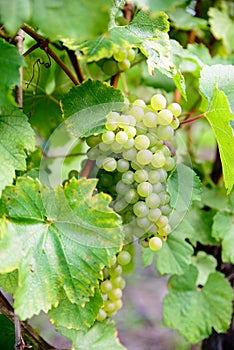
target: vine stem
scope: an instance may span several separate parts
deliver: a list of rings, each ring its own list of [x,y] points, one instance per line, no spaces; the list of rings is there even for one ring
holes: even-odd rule
[[[197,116],[187,119],[184,120],[180,122],[180,125],[186,124],[202,118],[206,116],[206,114],[204,113],[202,114],[201,114]]]
[[[72,81],[75,85],[79,85],[80,83],[79,81],[68,68],[64,63],[55,53],[49,46],[49,40],[44,38],[44,37],[39,34],[26,24],[23,24],[22,29],[29,35],[34,39],[36,40],[39,45],[40,48],[45,51],[47,55],[54,59],[54,60],[61,68],[67,75]],[[25,53],[24,56],[32,51],[37,48],[37,45],[35,45]]]

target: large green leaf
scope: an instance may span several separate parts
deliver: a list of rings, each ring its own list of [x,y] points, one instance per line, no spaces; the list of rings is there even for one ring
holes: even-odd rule
[[[31,14],[31,0],[22,0],[24,1],[13,0],[9,2],[8,0],[1,0],[0,3],[0,14],[1,22],[4,23],[5,28],[10,34],[14,35],[23,23],[29,19]]]
[[[186,269],[191,262],[191,257],[193,253],[193,248],[190,244],[185,241],[186,235],[187,232],[180,229],[180,226],[178,226],[177,229],[170,234],[166,242],[163,246],[161,250],[157,252],[156,266],[160,274],[183,274]]]
[[[233,131],[231,127],[229,122],[234,119],[233,115],[230,111],[230,109],[227,96],[221,91],[216,88],[212,99],[210,108],[208,112],[206,113],[206,117],[210,124],[213,129],[218,144],[222,165],[224,181],[228,194],[232,190],[234,183],[234,153],[229,151],[234,149],[234,140]]]
[[[0,247],[0,258],[1,262],[0,273],[7,273],[19,269],[19,285],[14,295],[16,313],[23,319],[28,318],[42,310],[46,312],[53,306],[57,306],[64,296],[72,303],[83,305],[94,293],[94,288],[98,286],[99,272],[105,265],[109,265],[111,258],[119,250],[122,243],[122,233],[119,216],[109,207],[110,197],[104,194],[92,196],[97,180],[82,179],[77,182],[74,178],[64,190],[60,187],[50,191],[40,185],[39,181],[24,177],[19,179],[16,186],[7,188],[3,195],[7,218],[2,219]]]
[[[224,45],[226,49],[229,54],[234,50],[234,45],[233,41],[232,34],[234,30],[234,24],[233,20],[229,15],[229,11],[228,7],[223,5],[221,9],[217,8],[210,8],[208,12],[209,18],[209,23],[211,27],[211,31],[215,38],[219,40],[222,40]]]
[[[220,211],[215,215],[212,230],[212,236],[221,241],[222,249],[222,261],[227,262],[234,263],[234,227],[233,214],[229,213],[225,211]]]
[[[27,118],[17,107],[0,107],[0,193],[5,186],[11,184],[13,179],[15,175],[15,170],[26,170],[26,151],[33,151],[35,143],[34,134],[27,120]]]
[[[113,322],[105,321],[103,322],[96,322],[93,327],[92,326],[88,332],[79,332],[72,330],[60,328],[58,330],[67,337],[71,339],[73,343],[74,350],[101,350],[105,349],[118,350],[127,350],[119,342],[115,328]]]
[[[72,88],[69,93],[65,95],[62,101],[62,105],[68,129],[73,134],[78,137],[88,136],[96,131],[97,132],[103,130],[106,119],[106,115],[112,110],[120,110],[123,106],[123,95],[119,90],[115,89],[107,84],[96,81],[89,80],[77,87]]]
[[[163,320],[165,325],[171,328],[177,329],[189,342],[196,343],[207,337],[212,333],[212,329],[215,329],[216,331],[225,333],[229,327],[232,315],[232,306],[233,292],[231,286],[222,274],[218,272],[211,273],[206,283],[202,288],[198,288],[196,284],[198,273],[197,269],[192,265],[183,276],[174,276],[170,278],[169,283],[170,290],[163,302]]]
[[[209,274],[215,272],[217,265],[217,261],[214,256],[210,255],[209,255],[203,251],[199,251],[196,256],[193,256],[192,259],[192,263],[198,270],[198,276],[196,281],[196,285],[205,285],[206,282],[209,276]]]
[[[14,104],[14,99],[12,94],[11,96],[11,88],[15,86],[15,85],[19,85],[20,79],[19,68],[24,65],[24,61],[18,52],[16,47],[8,43],[0,38],[0,78],[1,76],[0,83],[0,106],[5,105]],[[9,9],[7,9],[8,15],[9,17]]]
[[[0,348],[6,350],[10,350],[14,348],[15,338],[14,326],[12,322],[10,322],[4,315],[0,314],[0,326],[1,324],[0,331]]]

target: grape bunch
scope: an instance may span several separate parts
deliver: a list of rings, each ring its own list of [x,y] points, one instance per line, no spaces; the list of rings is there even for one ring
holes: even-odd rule
[[[143,247],[148,247],[155,251],[160,249],[167,236],[171,232],[171,228],[168,217],[171,212],[170,197],[166,189],[167,174],[175,167],[175,161],[170,146],[175,130],[179,125],[178,117],[181,113],[181,106],[177,103],[167,104],[166,98],[161,94],[156,94],[152,96],[148,107],[142,99],[126,105],[121,113],[112,111],[107,116],[105,130],[102,135],[96,136],[96,145],[90,148],[87,155],[91,159],[96,160],[96,164],[102,174],[101,181],[105,182],[104,176],[109,177],[109,191],[114,199],[112,203],[113,209],[122,216],[125,227],[125,234],[130,237],[137,236]]]
[[[102,281],[100,281],[99,287],[103,300],[103,305],[99,311],[97,318],[98,321],[102,321],[108,317],[114,316],[118,310],[122,307],[123,303],[122,302],[122,291],[125,287],[125,281],[122,275],[122,266],[129,264],[131,260],[131,256],[129,252],[123,249],[117,256],[115,256],[111,263],[111,267],[105,267],[102,273]]]
[[[131,64],[131,62],[135,60],[136,53],[134,49],[130,47],[125,47],[127,48],[120,48],[114,52],[113,56],[109,59],[101,60],[101,67],[104,73],[112,76],[116,74],[120,71],[124,71],[130,68]]]

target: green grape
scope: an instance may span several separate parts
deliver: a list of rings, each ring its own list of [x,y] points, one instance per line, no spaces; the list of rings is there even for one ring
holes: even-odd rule
[[[178,118],[174,118],[172,122],[171,123],[171,127],[172,125],[173,129],[177,129],[179,127],[180,123],[179,119]]]
[[[96,160],[99,154],[99,152],[98,148],[91,148],[87,151],[87,155],[88,159],[92,160]]]
[[[148,180],[148,172],[144,169],[139,169],[138,171],[137,169],[134,175],[134,180],[138,183],[144,182]]]
[[[150,193],[152,193],[153,188],[151,184],[150,183],[145,181],[146,182],[141,182],[143,183],[138,184],[137,189],[138,194],[142,197],[146,197],[149,196]]]
[[[140,243],[143,248],[148,248],[149,246],[149,240],[147,239],[143,239]]]
[[[123,158],[127,160],[132,161],[136,159],[137,152],[135,148],[134,148],[127,150],[123,151]]]
[[[126,285],[126,283],[123,277],[122,276],[119,276],[115,277],[111,277],[111,279],[110,279],[113,286],[113,288],[117,288],[124,289]]]
[[[115,133],[112,131],[107,131],[102,134],[102,139],[103,143],[108,144],[114,143],[113,142],[115,139]]]
[[[118,126],[121,128],[126,128],[124,127],[130,126],[130,119],[128,115],[119,115],[119,117],[117,119]]]
[[[182,111],[181,106],[177,103],[173,102],[175,103],[172,103],[167,107],[169,111],[170,110],[175,117],[176,117],[180,116]]]
[[[131,259],[131,254],[127,251],[124,250],[122,251],[118,254],[117,259],[118,263],[123,266],[124,265],[126,265],[130,263]]]
[[[159,150],[153,154],[151,162],[152,166],[156,168],[160,168],[165,165],[166,160],[164,155],[162,151]]]
[[[158,222],[159,218],[160,220],[161,214],[161,210],[158,208],[153,208],[155,209],[150,209],[148,215],[148,219],[152,222]]]
[[[157,193],[158,194],[163,191],[164,191],[164,187],[163,187],[162,183],[158,182],[159,183],[153,184],[153,192]]]
[[[127,57],[130,62],[132,62],[135,58],[136,54],[134,49],[129,49],[127,52]]]
[[[127,203],[132,204],[136,203],[139,199],[139,196],[136,190],[135,189],[131,189],[125,194],[124,198]]]
[[[127,142],[128,140],[128,134],[127,136],[126,132],[122,131],[120,131],[116,134],[115,138],[117,143],[121,144],[121,145]]]
[[[117,170],[122,173],[128,171],[129,167],[129,162],[126,160],[121,158],[121,160],[120,158],[117,162]]]
[[[159,195],[155,193],[151,193],[146,199],[145,202],[148,208],[149,207],[150,209],[157,208],[158,208],[160,204],[160,199]]]
[[[149,147],[150,143],[149,138],[145,135],[138,135],[134,140],[134,145],[137,150],[145,150]]]
[[[115,288],[117,289],[112,289],[109,293],[108,291],[108,296],[111,301],[113,301],[121,299],[122,295],[122,290],[119,288]]]
[[[136,99],[133,103],[133,106],[139,106],[144,108],[146,105],[144,100],[140,99]]]
[[[111,144],[107,144],[103,142],[101,142],[98,146],[98,147],[101,152],[105,153],[109,152],[111,148],[110,145]]]
[[[124,127],[124,130],[128,136],[129,139],[133,138],[136,134],[136,129],[135,127],[130,125],[131,126],[128,126]]]
[[[101,308],[99,311],[98,315],[97,316],[97,321],[101,322],[102,321],[106,319],[107,315],[107,313]],[[116,309],[116,304],[115,307]]]
[[[166,160],[166,161],[163,167],[165,170],[169,172],[170,171],[173,169],[174,169],[176,162],[175,164],[175,159],[171,157],[167,157]]]
[[[117,182],[116,185],[116,191],[119,195],[123,195],[132,187],[128,185],[121,180]]]
[[[129,60],[128,59],[124,59],[126,60],[120,61],[118,63],[118,68],[122,71],[124,71],[130,68],[131,64]]]
[[[102,67],[102,71],[106,74],[112,76],[113,76],[118,73],[119,68],[118,70],[118,65],[116,61],[112,60],[107,60],[103,63]]]
[[[170,125],[166,126],[160,125],[159,127],[158,125],[157,132],[156,130],[158,138],[161,140],[167,141],[172,139],[174,135],[174,130]]]
[[[108,300],[106,302],[105,300],[104,306],[103,308],[105,312],[106,312],[109,317],[111,315],[109,314],[115,311],[115,306],[114,302],[112,302]]]
[[[134,174],[133,172],[129,170],[130,171],[128,171],[124,173],[123,172],[122,178],[122,182],[128,185],[133,184],[134,182]]]
[[[155,113],[153,112],[147,112],[143,117],[143,123],[146,127],[150,128],[154,128],[156,126],[157,122],[157,117]]]
[[[68,179],[72,179],[72,177],[76,178],[77,180],[79,177],[79,172],[76,170],[71,170],[68,174]]]
[[[134,147],[134,139],[132,138],[128,140],[127,140],[125,144],[123,146],[124,149],[130,149]]]
[[[107,120],[105,124],[105,128],[110,131],[112,131],[116,130],[116,129],[118,125],[116,120],[114,119],[110,119],[108,120]]]
[[[147,216],[148,212],[149,212],[149,208],[147,206],[144,201],[140,201],[136,203],[135,203],[133,207],[133,211],[136,216],[139,217],[143,217]]]
[[[112,151],[117,154],[121,152],[123,149],[123,145],[114,141],[110,146]]]
[[[150,237],[149,244],[149,248],[154,251],[157,251],[161,249],[162,247],[162,240],[158,237],[152,237],[151,239]]]
[[[168,217],[163,215],[161,215],[159,219],[157,221],[157,226],[159,227],[163,227],[167,225],[168,225]]]
[[[94,135],[96,134],[92,135],[90,135],[90,136],[86,138],[86,142],[88,146],[92,148],[96,146],[100,143],[101,139],[101,135],[100,134],[96,135],[98,134]]]
[[[115,159],[111,157],[108,157],[104,159],[103,162],[102,167],[103,165],[103,169],[109,172],[113,172],[116,168],[117,167],[117,163]]]
[[[171,209],[170,205],[162,205],[160,208],[160,209],[162,213],[162,214],[167,216],[168,215],[172,212],[172,207]]]
[[[110,266],[114,266],[116,264],[117,260],[117,259],[116,255],[114,255],[110,262]]]
[[[136,220],[137,225],[141,228],[145,230],[145,232],[147,231],[151,223],[149,219],[146,217],[138,217]]]
[[[120,199],[115,201],[114,206],[114,210],[118,213],[124,210],[128,205],[128,203],[122,198]]]
[[[120,299],[118,300],[114,300],[115,310],[117,311],[122,308],[123,304],[122,300]]]
[[[157,116],[157,123],[160,125],[170,125],[173,120],[173,116],[172,112],[167,109],[164,109],[160,111]]]
[[[112,282],[111,284],[110,280],[106,280],[102,282],[100,286],[101,291],[104,295],[105,294],[112,290]]]
[[[127,54],[128,55],[126,50],[124,49],[120,49],[114,53],[113,56],[115,60],[119,62],[123,61],[127,58]]]
[[[111,187],[113,184],[114,183],[113,178],[110,174],[106,173],[104,174],[103,174],[100,176],[98,184],[100,188],[105,187]]]
[[[157,170],[153,170],[149,171],[148,176],[148,180],[151,184],[155,184],[159,182],[161,179],[160,173],[159,169],[155,169]]]
[[[171,226],[168,224],[164,226],[159,228],[158,233],[163,236],[167,236],[171,231]]]
[[[137,162],[141,165],[146,165],[151,163],[152,161],[153,156],[151,151],[149,150],[139,150],[141,151],[137,152],[136,158]]]
[[[117,277],[115,276],[120,276],[122,273],[122,267],[119,265],[115,266],[117,267],[111,268],[109,272],[112,277],[114,276]]]
[[[164,109],[166,106],[167,102],[165,97],[161,94],[156,94],[152,96],[150,101],[151,105],[152,108],[157,111],[160,110]]]
[[[140,106],[136,106],[138,105],[134,106],[130,109],[129,114],[130,112],[130,116],[131,115],[135,118],[136,122],[140,122],[143,118],[144,114],[144,109]]]

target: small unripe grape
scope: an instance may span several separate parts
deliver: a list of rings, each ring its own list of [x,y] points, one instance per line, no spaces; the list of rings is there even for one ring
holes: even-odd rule
[[[97,135],[90,135],[90,136],[86,138],[86,142],[89,147],[94,147],[98,145],[100,143],[101,139],[101,135],[99,134]]]
[[[68,179],[72,179],[72,177],[76,178],[77,180],[79,177],[79,172],[76,170],[71,170],[68,174]]]
[[[149,150],[141,150],[137,153],[136,158],[137,162],[141,165],[146,165],[151,163],[153,156],[151,151]]]
[[[164,165],[164,169],[168,172],[172,170],[175,166],[175,159],[171,157],[167,157],[166,160],[165,164]]]
[[[148,180],[151,184],[155,184],[159,182],[161,179],[160,173],[158,169],[154,170],[149,171],[148,176]]]
[[[121,180],[117,182],[116,185],[116,192],[121,195],[123,195],[132,187],[128,185]]]
[[[108,296],[111,301],[113,301],[121,299],[122,295],[122,290],[119,288],[115,288],[117,289],[112,289],[109,293],[108,291]]]
[[[118,154],[119,153],[123,150],[123,145],[115,141],[111,144],[110,145],[111,149],[114,153]]]
[[[122,198],[120,199],[115,201],[114,204],[114,210],[118,213],[125,209],[128,205],[128,203]]]
[[[121,62],[119,61],[124,61],[127,57],[127,51],[124,49],[120,49],[114,53],[113,56],[116,61]]]
[[[166,107],[167,101],[165,97],[161,94],[156,94],[152,96],[150,102],[153,109],[157,111],[160,110],[164,109]]]
[[[143,217],[147,216],[148,212],[149,214],[149,209],[145,203],[146,202],[140,201],[135,204],[134,203],[133,210],[134,214],[138,217]]]
[[[109,272],[112,277],[120,276],[122,273],[122,267],[119,265],[115,266],[117,267],[111,268]]]
[[[103,152],[104,153],[109,152],[111,148],[110,144],[107,144],[103,142],[101,142],[98,146],[99,150]]]
[[[104,295],[105,294],[112,290],[112,282],[111,284],[110,280],[106,280],[102,282],[100,286],[101,291]]]
[[[108,314],[109,314],[115,310],[115,306],[114,302],[112,302],[108,300],[106,301],[105,302],[103,308],[106,312]]]
[[[140,99],[136,99],[133,103],[133,106],[139,106],[144,108],[146,105],[144,100]]]
[[[134,140],[134,144],[136,149],[139,150],[145,150],[149,147],[150,143],[149,138],[145,135],[138,135]]]
[[[182,111],[181,106],[177,103],[174,102],[172,103],[167,107],[172,113],[175,117],[176,117],[180,116]]]
[[[117,259],[118,263],[123,266],[124,265],[126,265],[130,263],[131,259],[131,254],[127,251],[122,251],[118,254]]]
[[[135,58],[136,54],[134,49],[129,49],[127,53],[127,57],[130,62],[132,62]]]
[[[108,158],[105,158],[102,165],[104,170],[109,171],[107,172],[112,172],[116,169],[117,165],[117,163],[115,159],[111,157],[106,157]]]
[[[157,251],[161,249],[162,247],[162,240],[158,237],[152,237],[151,239],[150,237],[149,244],[149,248],[154,251]]]
[[[125,141],[128,141],[128,136],[124,131],[120,131],[116,134],[115,138],[117,143],[121,144],[121,145],[127,142]]]
[[[122,300],[120,298],[119,300],[115,300],[114,303],[116,312],[117,311],[122,308],[123,304]]]
[[[133,126],[126,126],[124,129],[124,130],[128,136],[129,139],[133,138],[136,134],[136,128]]]
[[[119,117],[117,119],[118,126],[121,128],[124,128],[130,125],[130,119],[128,115],[122,114],[123,115],[119,115]]]
[[[114,75],[118,72],[118,65],[116,61],[112,60],[106,60],[102,66],[102,69],[105,74],[113,76]]]
[[[122,71],[124,71],[130,68],[131,64],[129,60],[127,59],[124,60],[120,62],[118,62],[118,68]]]
[[[123,277],[122,276],[118,276],[110,279],[113,286],[113,288],[117,288],[124,289],[126,285],[126,283]]]
[[[97,321],[101,322],[101,321],[105,320],[107,316],[106,312],[102,309],[100,309],[98,314],[97,317]]]
[[[172,122],[171,123],[171,127],[172,125],[173,129],[177,129],[179,127],[180,123],[179,119],[178,118],[174,118]]]
[[[143,182],[139,184],[138,183],[137,190],[138,194],[142,197],[146,197],[149,196],[150,193],[152,193],[153,188],[151,184],[148,182]]]

